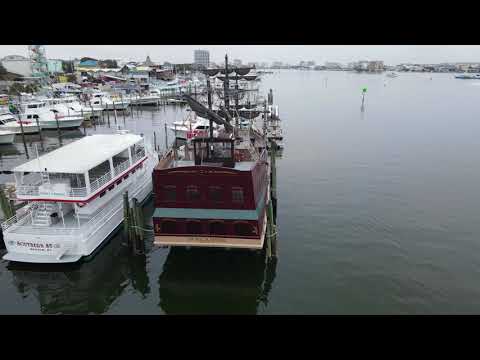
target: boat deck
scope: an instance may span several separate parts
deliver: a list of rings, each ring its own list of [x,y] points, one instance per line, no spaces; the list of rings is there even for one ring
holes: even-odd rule
[[[257,163],[254,161],[245,161],[241,162],[236,162],[235,165],[234,169],[236,170],[243,171],[251,171],[255,165]],[[171,167],[182,167],[195,166],[194,161],[192,160],[178,160],[172,162]],[[207,163],[205,162],[198,166],[215,166],[215,163]]]

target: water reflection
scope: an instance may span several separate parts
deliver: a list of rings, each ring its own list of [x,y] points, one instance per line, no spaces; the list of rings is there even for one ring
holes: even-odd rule
[[[38,299],[41,314],[101,314],[106,312],[117,298],[124,293],[127,287],[131,286],[134,292],[144,298],[150,293],[149,280],[146,270],[146,256],[133,256],[123,242],[120,231],[91,261],[69,265],[51,265],[10,263],[7,267],[13,275],[14,284],[23,298],[33,296]]]
[[[262,306],[266,307],[268,303],[268,296],[275,278],[276,262],[271,262],[266,266],[263,256],[257,253],[241,251],[217,249],[190,249],[172,248],[164,264],[163,271],[159,278],[159,289],[160,301],[159,305],[166,314],[257,314]]]

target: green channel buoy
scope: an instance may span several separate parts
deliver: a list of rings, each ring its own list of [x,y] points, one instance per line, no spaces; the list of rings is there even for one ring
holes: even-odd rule
[[[366,93],[367,92],[367,88],[365,87],[362,89],[363,93]]]

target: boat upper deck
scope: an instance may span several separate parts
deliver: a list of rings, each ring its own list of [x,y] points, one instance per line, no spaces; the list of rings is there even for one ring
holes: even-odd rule
[[[243,161],[241,162],[235,162],[233,169],[235,170],[242,171],[251,171],[254,167],[256,163],[255,161]],[[179,160],[175,161],[171,161],[169,168],[181,167],[185,167],[196,166],[193,160]],[[200,165],[196,165],[199,166],[221,166],[214,163],[203,163]]]
[[[131,134],[109,134],[107,135],[104,134],[100,135],[93,135],[84,137],[76,141],[61,147],[51,152],[18,166],[13,169],[14,172],[42,172],[46,170],[50,173],[82,174],[142,140],[142,136]]]

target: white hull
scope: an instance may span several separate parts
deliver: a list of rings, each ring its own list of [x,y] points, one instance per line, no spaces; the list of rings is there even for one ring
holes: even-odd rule
[[[15,133],[9,133],[1,134],[0,132],[0,144],[12,144],[14,143]]]
[[[126,110],[130,104],[130,102],[129,102],[123,101],[125,102],[115,102],[115,107],[113,103],[104,103],[104,109],[107,110]]]
[[[66,120],[58,120],[58,122],[59,128],[64,129],[68,128],[68,129],[80,127],[83,121],[84,120],[80,117],[78,118]],[[56,120],[50,120],[48,121],[40,121],[40,125],[42,129],[57,129],[57,124]]]
[[[16,134],[22,134],[21,127],[18,123],[18,127],[17,125],[0,125],[0,131],[4,130],[12,132]],[[23,130],[24,134],[34,134],[39,132],[39,129],[37,125],[30,124],[28,125],[23,125]]]
[[[160,97],[153,96],[150,96],[146,97],[142,97],[138,98],[132,97],[131,100],[131,105],[157,105],[160,101]]]
[[[144,201],[152,191],[151,173],[154,165],[154,160],[150,157],[143,171],[137,171],[137,176],[131,176],[129,182],[120,188],[111,200],[99,210],[103,215],[91,224],[88,223],[77,229],[68,230],[58,226],[58,233],[53,227],[37,227],[32,231],[32,227],[24,224],[14,225],[4,232],[4,240],[8,252],[3,258],[4,260],[33,263],[68,263],[75,262],[84,257],[91,255],[115,230],[123,221],[123,192],[128,191],[130,199],[136,198],[140,202]]]

